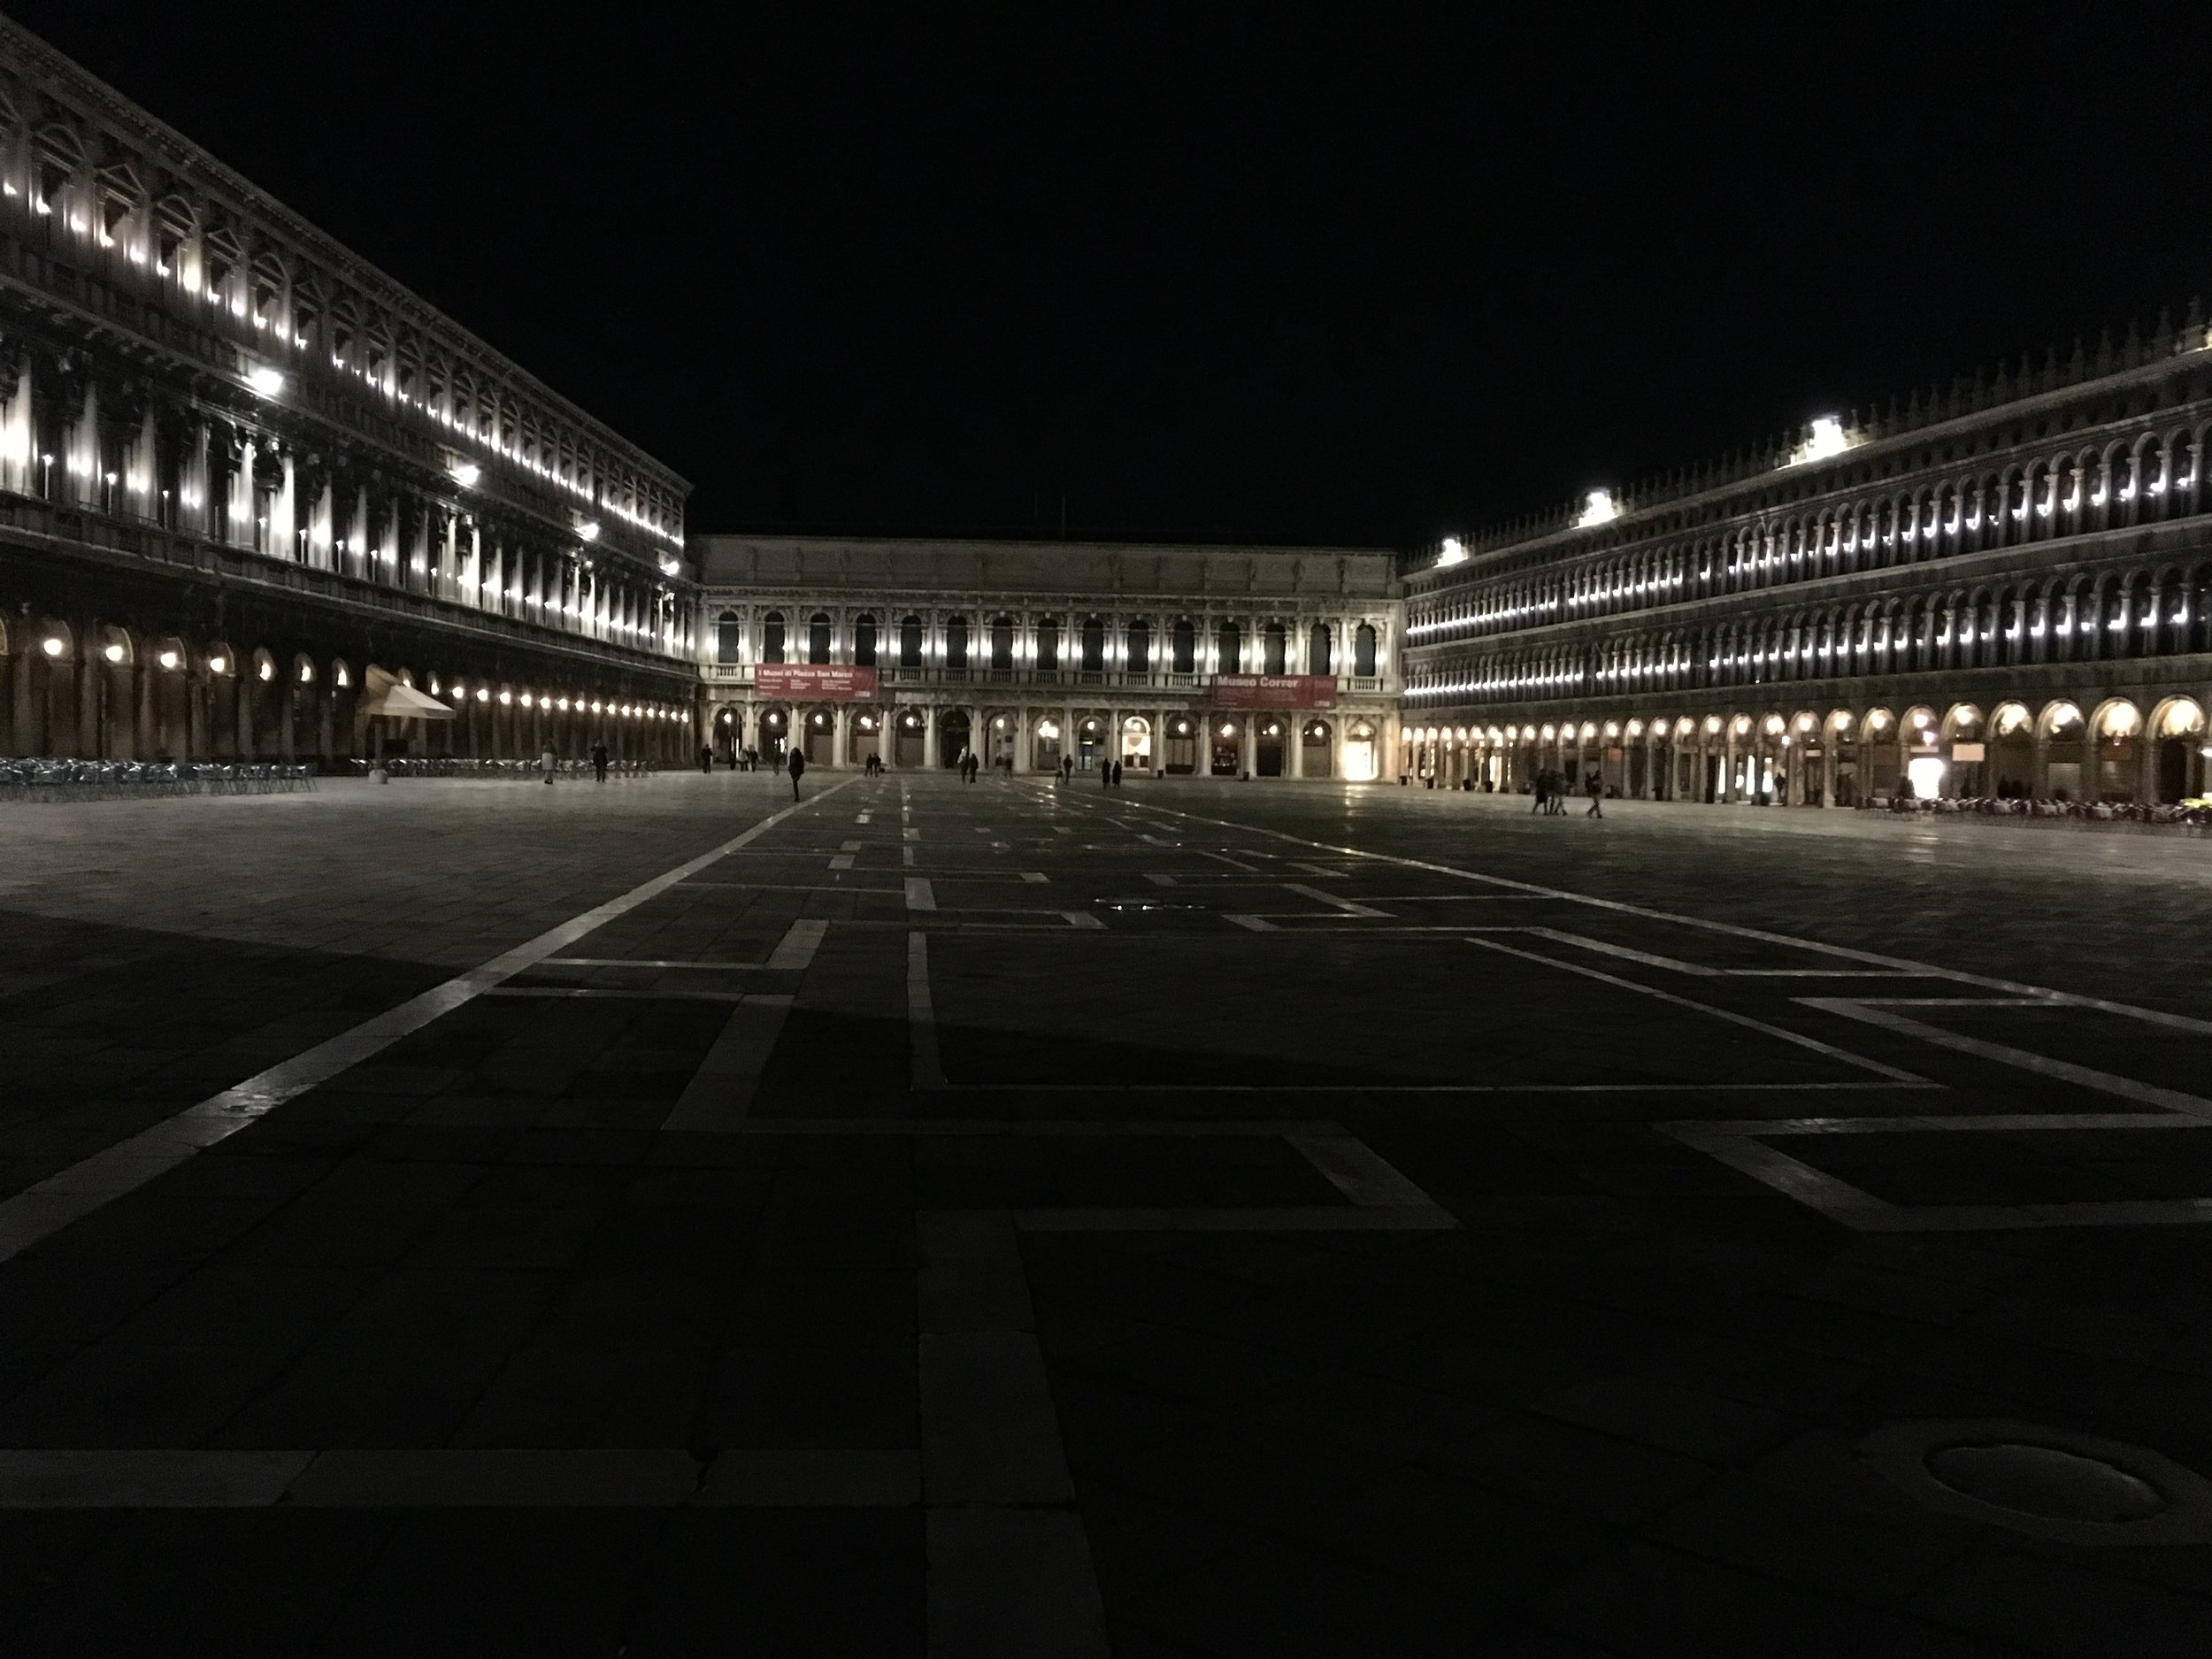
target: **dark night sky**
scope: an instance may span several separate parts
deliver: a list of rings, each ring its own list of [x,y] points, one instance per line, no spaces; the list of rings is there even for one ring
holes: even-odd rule
[[[1432,27],[1265,6],[1093,14],[1055,4],[953,23],[921,8],[517,7],[331,0],[312,8],[16,0],[11,13],[693,480],[692,527],[1056,533],[1064,492],[1070,533],[1409,543],[1563,501],[1591,486],[1731,449],[1793,423],[2142,315],[2212,285],[2212,126],[2202,8],[1770,7],[1762,20],[1697,34],[1692,8],[1528,7],[1529,23],[1471,13]]]

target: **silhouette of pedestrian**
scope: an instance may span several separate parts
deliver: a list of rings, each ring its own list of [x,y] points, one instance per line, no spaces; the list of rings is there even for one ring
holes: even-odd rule
[[[606,780],[609,764],[609,751],[603,741],[595,742],[590,751],[590,758],[596,781],[603,784]]]
[[[703,745],[698,751],[701,770],[703,774],[711,774],[713,756],[711,747]]]
[[[1123,777],[1123,762],[1117,760],[1111,764],[1110,779],[1111,787],[1118,788],[1121,787]]]
[[[1533,782],[1533,803],[1532,809],[1532,815],[1545,813],[1548,810],[1549,796],[1550,772],[1540,770],[1536,772]]]
[[[1586,817],[1602,818],[1601,801],[1603,787],[1601,773],[1595,770],[1589,772],[1586,783],[1586,789],[1589,801],[1589,806]]]
[[[789,750],[787,766],[792,786],[795,803],[800,799],[800,780],[806,766],[805,759],[798,748],[795,746]]]

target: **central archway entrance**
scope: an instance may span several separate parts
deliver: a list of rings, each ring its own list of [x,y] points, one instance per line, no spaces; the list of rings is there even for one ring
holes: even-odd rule
[[[926,752],[926,726],[924,715],[917,710],[909,709],[899,711],[894,718],[893,764],[901,769],[918,768],[924,765]]]
[[[1326,779],[1334,775],[1332,764],[1331,731],[1327,722],[1317,719],[1310,719],[1302,723],[1300,770],[1302,776],[1310,779]]]
[[[969,717],[964,710],[949,709],[940,712],[937,727],[938,749],[935,763],[941,768],[956,767],[971,748],[971,727]]]
[[[1284,720],[1279,717],[1267,717],[1259,723],[1256,748],[1255,774],[1263,778],[1280,778],[1286,773],[1286,731]]]

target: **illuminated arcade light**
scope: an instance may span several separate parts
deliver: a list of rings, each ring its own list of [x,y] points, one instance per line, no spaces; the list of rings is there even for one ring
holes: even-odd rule
[[[220,675],[227,671],[227,660],[224,656],[217,655],[210,657],[208,664],[211,672]]]
[[[179,664],[179,655],[174,649],[167,649],[159,653],[157,659],[159,665],[165,670],[174,670]]]
[[[253,391],[265,397],[272,397],[282,391],[287,379],[280,371],[265,365],[252,368],[246,376],[247,383]]]
[[[577,533],[580,539],[587,542],[595,541],[601,532],[601,527],[596,521],[589,521],[578,526]]]
[[[124,659],[126,654],[123,646],[119,643],[111,643],[104,648],[103,656],[110,664],[120,664]]]
[[[481,468],[474,463],[464,461],[456,464],[451,470],[451,474],[457,482],[464,488],[472,488],[478,483],[481,476]]]

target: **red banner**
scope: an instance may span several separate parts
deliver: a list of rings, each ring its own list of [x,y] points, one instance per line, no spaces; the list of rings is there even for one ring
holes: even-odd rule
[[[1336,680],[1332,676],[1218,674],[1214,677],[1211,706],[1225,709],[1333,709],[1335,703]]]
[[[757,695],[806,701],[850,701],[872,700],[878,695],[879,676],[876,667],[823,664],[757,664],[754,672],[754,689]]]

